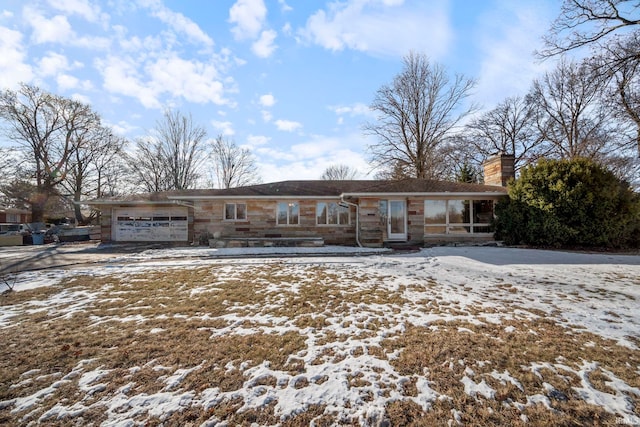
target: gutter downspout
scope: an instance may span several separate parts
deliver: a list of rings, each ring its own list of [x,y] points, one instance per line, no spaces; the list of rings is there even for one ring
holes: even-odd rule
[[[359,205],[354,203],[349,202],[344,200],[344,196],[342,194],[340,200],[340,204],[343,204],[349,206],[354,206],[356,209],[356,242],[361,249],[363,246],[360,241],[359,236]]]

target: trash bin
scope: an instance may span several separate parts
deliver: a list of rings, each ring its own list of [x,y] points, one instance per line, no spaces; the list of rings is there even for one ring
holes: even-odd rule
[[[32,236],[33,245],[43,245],[44,243],[44,233],[42,232],[34,232],[33,231]]]

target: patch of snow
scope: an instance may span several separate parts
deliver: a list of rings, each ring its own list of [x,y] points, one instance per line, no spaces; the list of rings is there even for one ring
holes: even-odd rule
[[[191,368],[183,369],[177,369],[172,375],[165,379],[164,380],[165,385],[166,383],[165,391],[171,390],[178,386],[184,379],[186,376],[194,371],[199,369],[203,366],[204,362],[199,365]]]
[[[520,391],[524,391],[524,390],[521,384],[518,380],[511,376],[511,375],[506,369],[504,372],[500,373],[494,370],[493,370],[490,375],[501,382],[501,384],[505,384],[508,382],[512,384],[517,387]]]
[[[547,396],[540,394],[534,394],[536,395],[531,395],[527,396],[527,406],[533,405],[540,404],[544,405],[547,409],[552,410],[552,409],[549,398]]]
[[[495,390],[486,383],[484,379],[479,383],[475,383],[472,379],[465,375],[461,380],[464,386],[464,390],[467,395],[474,397],[481,395],[488,399],[495,399]]]
[[[621,415],[627,420],[631,421],[631,425],[640,425],[640,417],[635,412],[635,405],[633,401],[626,393],[633,394],[640,398],[640,389],[628,385],[623,381],[618,378],[611,372],[605,369],[600,368],[598,364],[594,362],[585,362],[576,373],[581,381],[581,387],[574,387],[574,389],[583,400],[587,403],[605,408],[610,413]],[[604,383],[609,387],[614,390],[615,394],[606,393],[593,387],[589,380],[589,374],[599,368],[602,373],[610,379]]]

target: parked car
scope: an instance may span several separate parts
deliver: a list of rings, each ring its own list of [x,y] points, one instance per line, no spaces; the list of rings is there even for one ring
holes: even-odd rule
[[[31,228],[26,224],[4,223],[0,223],[0,235],[23,235],[23,236],[31,234]]]

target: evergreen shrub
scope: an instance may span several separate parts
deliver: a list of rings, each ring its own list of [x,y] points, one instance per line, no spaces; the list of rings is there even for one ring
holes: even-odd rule
[[[619,179],[612,172],[588,159],[580,158],[571,160],[542,160],[521,170],[520,177],[509,185],[509,197],[496,205],[496,238],[508,244],[524,244],[540,246],[567,247],[634,248],[640,247],[640,195],[634,192],[626,182]]]

